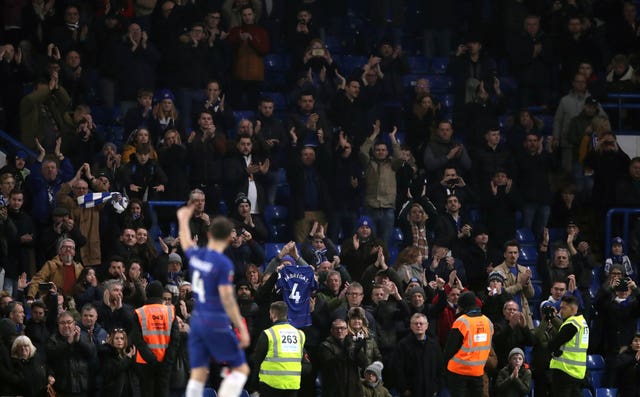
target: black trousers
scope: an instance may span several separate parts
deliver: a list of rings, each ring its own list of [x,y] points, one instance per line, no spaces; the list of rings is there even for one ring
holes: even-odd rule
[[[169,397],[169,390],[170,368],[164,365],[153,366],[144,364],[136,364],[136,371],[140,382],[141,394],[144,397]]]
[[[473,397],[482,396],[484,391],[484,384],[482,375],[477,377],[462,375],[447,371],[448,385],[451,397]]]
[[[259,387],[259,392],[261,397],[297,397],[298,390],[285,390],[277,389],[273,388],[266,384],[261,381]]]
[[[552,386],[551,388],[553,397],[581,397],[582,395],[581,387],[583,383],[583,380],[575,378],[558,369],[551,369],[552,376]]]

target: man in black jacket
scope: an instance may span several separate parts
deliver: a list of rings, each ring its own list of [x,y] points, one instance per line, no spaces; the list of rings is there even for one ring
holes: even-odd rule
[[[441,350],[436,338],[426,334],[429,324],[425,315],[421,313],[416,313],[411,317],[410,324],[412,334],[408,335],[399,342],[395,350],[392,361],[395,372],[395,380],[396,386],[401,392],[403,396],[424,397],[431,397],[439,391],[443,372],[443,359]]]

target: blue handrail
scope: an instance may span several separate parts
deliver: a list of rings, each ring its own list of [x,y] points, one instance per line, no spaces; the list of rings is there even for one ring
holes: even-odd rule
[[[6,141],[12,146],[16,149],[25,151],[30,157],[37,158],[38,156],[36,153],[27,147],[21,142],[17,140],[12,136],[5,131],[0,129],[0,138],[1,138]]]
[[[622,237],[625,242],[628,242],[629,232],[629,218],[631,214],[640,214],[640,208],[613,208],[608,211],[606,215],[605,234],[605,258],[610,257],[611,253],[611,239],[613,238],[612,233],[612,224],[613,216],[619,214],[623,215],[623,230],[622,228],[623,235]]]

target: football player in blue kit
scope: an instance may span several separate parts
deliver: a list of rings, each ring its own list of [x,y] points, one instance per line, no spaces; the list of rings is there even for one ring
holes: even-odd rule
[[[186,391],[186,397],[202,397],[209,370],[210,359],[213,357],[216,361],[228,363],[232,370],[221,383],[218,393],[219,397],[238,397],[241,393],[250,371],[243,349],[250,345],[250,337],[235,298],[235,289],[233,284],[234,268],[232,263],[223,253],[230,241],[233,228],[232,222],[223,217],[217,217],[212,220],[208,232],[208,241],[206,247],[198,247],[191,235],[189,223],[194,211],[194,205],[190,203],[177,211],[180,243],[188,259],[192,277],[192,289],[196,298],[196,302],[190,325],[191,329],[188,340],[188,344],[191,367],[191,374]],[[231,324],[239,330],[239,338],[234,334]]]

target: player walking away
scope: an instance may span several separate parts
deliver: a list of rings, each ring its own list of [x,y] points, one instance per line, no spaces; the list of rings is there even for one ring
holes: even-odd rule
[[[218,392],[218,397],[239,397],[250,372],[243,349],[250,345],[250,337],[236,301],[233,284],[234,268],[232,262],[222,254],[229,243],[233,226],[229,220],[223,217],[215,217],[209,226],[207,247],[198,247],[192,238],[188,223],[194,211],[194,205],[190,203],[177,211],[180,241],[183,249],[188,258],[192,277],[192,288],[197,301],[191,321],[191,330],[188,340],[189,353],[191,365],[191,374],[186,391],[186,397],[202,397],[205,383],[207,379],[210,357],[220,362],[227,362],[232,369],[222,382]],[[231,322],[239,331],[239,341],[231,327]]]

